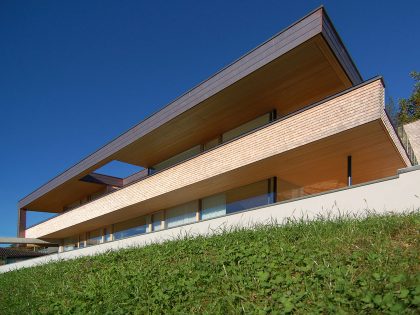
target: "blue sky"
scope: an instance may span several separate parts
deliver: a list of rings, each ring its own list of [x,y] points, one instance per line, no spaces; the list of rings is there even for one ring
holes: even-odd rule
[[[2,135],[0,161],[0,235],[14,236],[16,232],[16,205],[18,200],[195,85],[320,5],[319,1],[80,1],[12,1],[2,0],[0,5],[0,131]],[[411,94],[412,82],[408,75],[411,70],[420,71],[420,42],[418,38],[418,16],[420,1],[323,1],[326,9],[365,80],[380,73],[386,78],[387,94],[397,99]],[[39,217],[31,216],[29,224]]]

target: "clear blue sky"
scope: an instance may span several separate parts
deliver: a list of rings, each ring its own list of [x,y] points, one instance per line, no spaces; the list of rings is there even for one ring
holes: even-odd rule
[[[14,236],[16,232],[16,205],[18,200],[198,83],[320,5],[319,1],[84,1],[13,1],[1,0],[0,5],[0,129],[2,135],[0,161],[0,235]],[[387,83],[387,94],[396,98],[409,96],[413,83],[407,74],[412,70],[420,70],[420,43],[418,36],[420,1],[323,1],[325,7],[365,80],[380,73]]]

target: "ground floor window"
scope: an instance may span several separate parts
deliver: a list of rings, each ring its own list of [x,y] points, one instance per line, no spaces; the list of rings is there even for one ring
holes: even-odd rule
[[[164,228],[170,228],[180,226],[198,221],[219,217],[232,213],[270,204],[276,202],[276,178],[271,178],[220,193],[163,210],[151,214],[130,219],[78,236],[66,238],[63,243],[63,249],[66,251],[87,246],[97,245],[104,242],[121,239],[154,231],[158,231]]]
[[[64,251],[68,251],[73,250],[78,248],[78,237],[76,236],[74,237],[70,237],[63,240],[63,247]]]
[[[202,220],[213,218],[240,211],[273,203],[275,202],[275,178],[261,181],[237,188],[215,195],[208,197],[202,199],[201,216]]]
[[[171,208],[166,210],[166,226],[168,228],[186,224],[191,223],[196,221],[196,216],[198,209],[198,201],[194,201],[188,203]]]
[[[132,219],[121,222],[114,225],[114,231],[113,235],[115,241],[116,240],[136,235],[143,234],[148,232],[148,225],[146,221],[146,216],[136,218]]]
[[[162,229],[162,227],[164,220],[164,212],[162,211],[155,213],[151,216],[152,220],[152,231],[157,231]]]
[[[214,195],[209,197],[203,198],[201,204],[202,204],[201,211],[201,218],[202,220],[209,219],[225,215],[226,213],[226,196],[225,192],[220,194]]]
[[[112,226],[109,226],[104,229],[104,241],[107,242],[113,240],[112,230]]]
[[[101,243],[102,243],[102,229],[98,229],[87,233],[87,235],[86,246],[90,246],[97,245]]]

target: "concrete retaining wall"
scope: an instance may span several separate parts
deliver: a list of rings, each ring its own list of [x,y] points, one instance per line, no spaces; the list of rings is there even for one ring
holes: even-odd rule
[[[420,209],[420,167],[416,166],[400,170],[397,176],[377,181],[310,196],[253,209],[210,220],[202,221],[179,227],[164,230],[77,250],[45,256],[8,265],[0,266],[0,273],[46,263],[52,261],[63,260],[103,253],[107,251],[136,246],[144,246],[151,243],[160,242],[173,239],[183,235],[208,235],[232,227],[248,227],[257,224],[266,224],[275,221],[280,223],[289,218],[302,218],[313,219],[319,216],[338,216],[344,213],[359,215],[364,215],[371,211],[383,214],[392,212],[401,213]]]

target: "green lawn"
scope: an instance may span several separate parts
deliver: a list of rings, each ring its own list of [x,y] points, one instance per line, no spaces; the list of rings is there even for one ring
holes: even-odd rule
[[[93,257],[55,263],[0,275],[0,314],[144,314],[151,313],[268,314],[278,314],[291,312],[300,314],[317,313],[395,313],[420,314],[420,212],[403,215],[382,216],[371,216],[366,219],[343,219],[333,222],[322,219],[311,223],[293,222],[283,226],[257,227],[252,230],[237,230],[206,238],[183,239],[136,249],[122,250]]]

